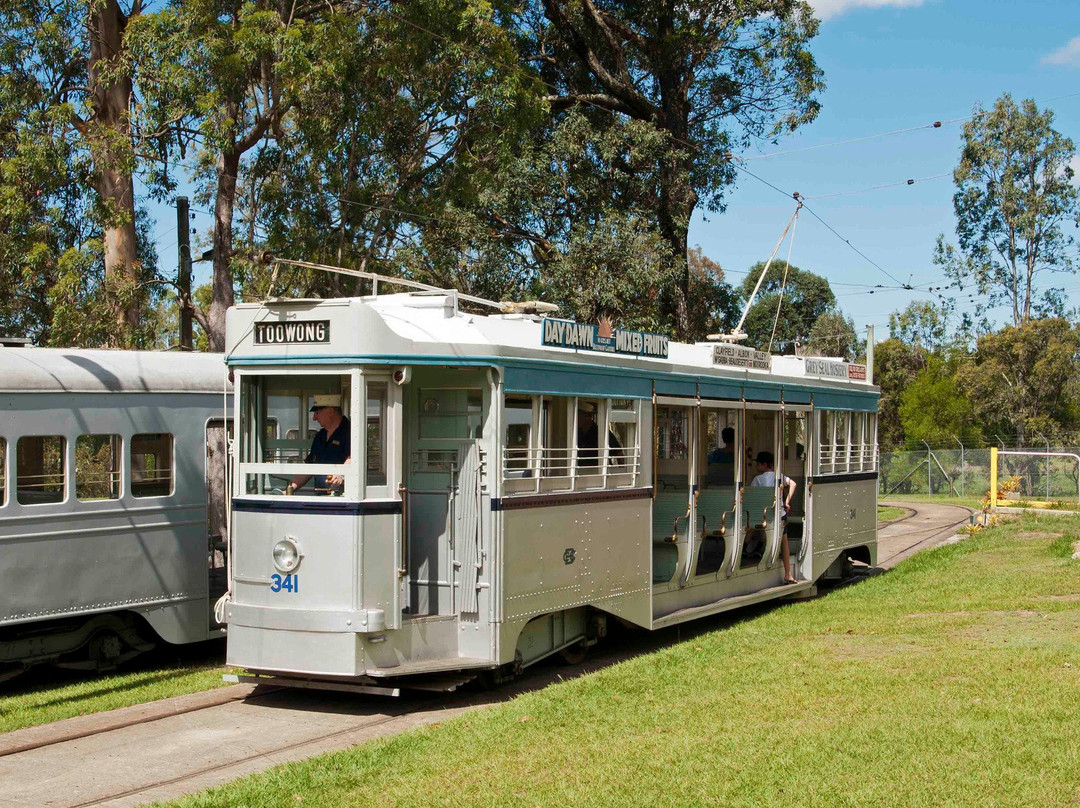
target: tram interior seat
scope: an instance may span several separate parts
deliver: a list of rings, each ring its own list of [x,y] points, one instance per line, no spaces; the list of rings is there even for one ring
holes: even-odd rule
[[[685,474],[670,474],[660,473],[657,475],[658,489],[661,491],[687,491],[689,487],[688,479]]]
[[[719,486],[708,484],[698,493],[697,510],[701,532],[701,543],[698,553],[698,560],[695,575],[715,573],[723,564],[726,546],[726,535],[732,530],[734,518],[735,490],[733,485]]]
[[[749,486],[744,489],[742,503],[745,529],[744,544],[741,566],[754,566],[761,560],[769,530],[776,517],[775,491],[770,487],[761,487]]]
[[[668,581],[674,576],[678,563],[678,544],[686,539],[688,526],[688,499],[686,490],[665,490],[661,488],[657,493],[653,502],[652,521],[653,551],[653,583],[660,583]]]

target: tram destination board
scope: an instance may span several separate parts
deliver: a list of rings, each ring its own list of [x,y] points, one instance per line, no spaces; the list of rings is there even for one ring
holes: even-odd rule
[[[319,320],[317,321],[301,321],[278,323],[256,323],[254,327],[254,344],[259,345],[288,344],[321,344],[330,342],[330,320]]]

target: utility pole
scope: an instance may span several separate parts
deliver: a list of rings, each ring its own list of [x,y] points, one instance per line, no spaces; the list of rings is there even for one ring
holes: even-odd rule
[[[190,246],[189,205],[188,197],[180,196],[176,198],[178,241],[178,283],[180,310],[180,349],[186,351],[194,351],[191,294],[191,284],[192,266]]]

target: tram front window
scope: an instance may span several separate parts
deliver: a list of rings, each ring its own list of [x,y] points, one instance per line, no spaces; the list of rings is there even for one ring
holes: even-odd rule
[[[351,377],[346,374],[266,375],[257,376],[245,374],[242,378],[240,408],[240,456],[243,491],[248,494],[314,496],[355,496],[357,492],[345,491],[345,467],[352,459],[351,399]],[[333,465],[341,468],[333,473],[315,470],[309,473],[297,464]],[[280,472],[267,466],[282,465]],[[376,418],[376,431],[382,418]],[[368,429],[373,428],[369,417]]]

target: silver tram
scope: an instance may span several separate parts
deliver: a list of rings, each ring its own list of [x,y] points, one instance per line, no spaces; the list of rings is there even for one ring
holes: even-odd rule
[[[237,437],[232,500],[231,589],[226,601],[228,664],[300,685],[317,682],[368,692],[389,692],[425,673],[511,672],[557,652],[574,656],[605,632],[608,617],[653,630],[763,600],[811,594],[822,577],[838,576],[853,562],[876,564],[876,390],[867,366],[820,358],[774,357],[733,344],[670,344],[666,337],[562,320],[533,312],[545,305],[498,304],[500,313],[484,316],[463,311],[454,291],[425,291],[329,300],[278,300],[238,306],[228,312],[227,360],[235,376]],[[346,464],[304,464],[316,428],[309,413],[316,396],[339,395],[352,440]],[[345,478],[340,496],[309,484],[284,497],[296,476],[335,475]],[[761,486],[753,460],[762,449],[775,455],[773,484]],[[783,526],[778,483],[783,474],[797,485]],[[796,582],[786,584],[779,553],[785,528]],[[594,423],[600,439],[583,444],[583,426]]]
[[[227,427],[227,385],[222,355],[0,347],[0,679],[36,663],[53,662],[74,668],[107,669],[151,647],[157,638],[179,645],[222,635],[222,627],[213,618],[213,602],[226,591],[225,550]]]

